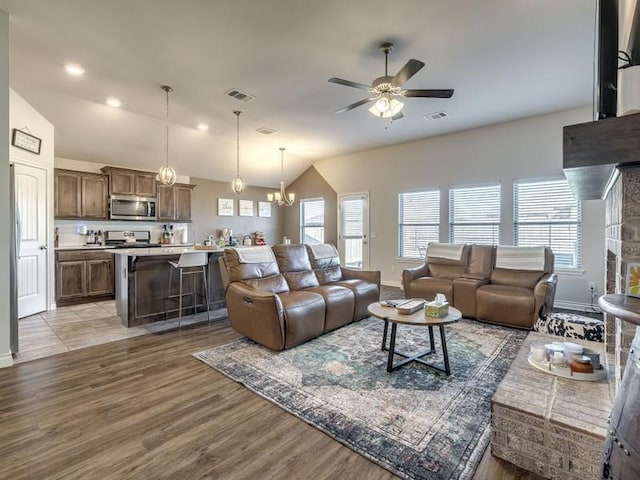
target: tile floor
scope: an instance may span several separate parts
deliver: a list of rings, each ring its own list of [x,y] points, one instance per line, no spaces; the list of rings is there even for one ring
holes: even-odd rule
[[[116,313],[115,300],[63,307],[24,318],[19,320],[19,343],[20,351],[14,361],[18,363],[45,357],[64,352],[161,331],[178,328],[178,319],[129,328],[123,326]],[[182,326],[207,321],[206,312],[183,317]],[[226,317],[226,308],[211,312],[212,321]]]

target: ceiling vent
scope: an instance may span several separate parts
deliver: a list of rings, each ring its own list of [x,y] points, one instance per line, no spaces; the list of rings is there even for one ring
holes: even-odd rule
[[[232,89],[228,91],[227,90],[226,94],[231,97],[244,102],[248,102],[255,99],[255,96],[252,95],[245,92],[243,92],[237,89]]]
[[[450,115],[445,112],[434,112],[426,115],[423,117],[427,120],[438,120],[443,119],[449,117],[449,116]]]
[[[265,135],[270,135],[276,133],[276,131],[277,130],[266,127],[261,127],[257,129],[256,132]]]

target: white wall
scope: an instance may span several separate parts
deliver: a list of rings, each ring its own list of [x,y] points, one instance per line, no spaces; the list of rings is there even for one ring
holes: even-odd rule
[[[10,86],[9,71],[9,18],[8,14],[0,10],[0,132],[4,132],[0,137],[0,225],[10,225],[9,169],[9,90]],[[9,270],[10,260],[9,256],[10,228],[0,228],[0,367],[12,365],[12,360],[10,352],[10,311],[10,281]]]
[[[501,244],[513,244],[513,182],[517,179],[557,176],[562,176],[562,126],[591,120],[591,107],[586,107],[456,133],[398,145],[361,152],[316,162],[314,166],[339,194],[366,191],[370,192],[370,248],[371,268],[381,270],[383,282],[390,284],[399,284],[402,269],[408,266],[407,262],[398,260],[398,192],[423,188],[439,187],[441,191],[441,207],[440,240],[448,240],[448,190],[450,186],[500,181],[502,186],[502,209]],[[556,305],[578,307],[590,303],[588,282],[596,282],[598,292],[602,292],[604,273],[604,201],[583,202],[583,235],[582,274],[560,274]],[[389,128],[403,128],[400,123]]]
[[[47,200],[47,240],[46,244],[48,248],[47,263],[47,275],[48,281],[47,304],[51,308],[55,308],[55,288],[54,265],[55,257],[53,249],[53,223],[54,217],[53,186],[54,148],[55,137],[53,125],[16,92],[10,88],[10,126],[11,132],[14,128],[22,129],[26,127],[31,134],[41,139],[41,151],[39,155],[11,146],[10,151],[10,161],[28,165],[40,167],[46,171],[47,190],[46,194]]]

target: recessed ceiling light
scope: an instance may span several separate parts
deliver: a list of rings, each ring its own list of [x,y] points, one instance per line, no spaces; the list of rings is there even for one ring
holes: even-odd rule
[[[122,105],[122,102],[116,98],[111,97],[106,99],[106,104],[112,107],[118,108],[119,107]]]
[[[68,74],[72,76],[83,76],[85,73],[85,69],[82,67],[76,64],[66,64],[64,67]]]
[[[197,129],[201,131],[207,131],[209,127],[205,124],[201,123],[197,125]]]

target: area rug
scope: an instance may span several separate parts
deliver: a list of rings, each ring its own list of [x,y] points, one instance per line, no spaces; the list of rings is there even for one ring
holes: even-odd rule
[[[286,351],[274,352],[245,338],[193,355],[200,360],[402,478],[413,479],[471,479],[489,441],[490,401],[528,332],[463,320],[447,328],[447,342],[452,374],[448,377],[414,362],[390,374],[386,372],[387,352],[381,351],[383,322],[372,317],[346,326]],[[409,327],[400,325],[395,346],[400,351],[411,352],[428,348],[427,330],[422,327]],[[442,362],[441,354],[434,354],[429,361]],[[436,328],[436,349],[441,352]]]

